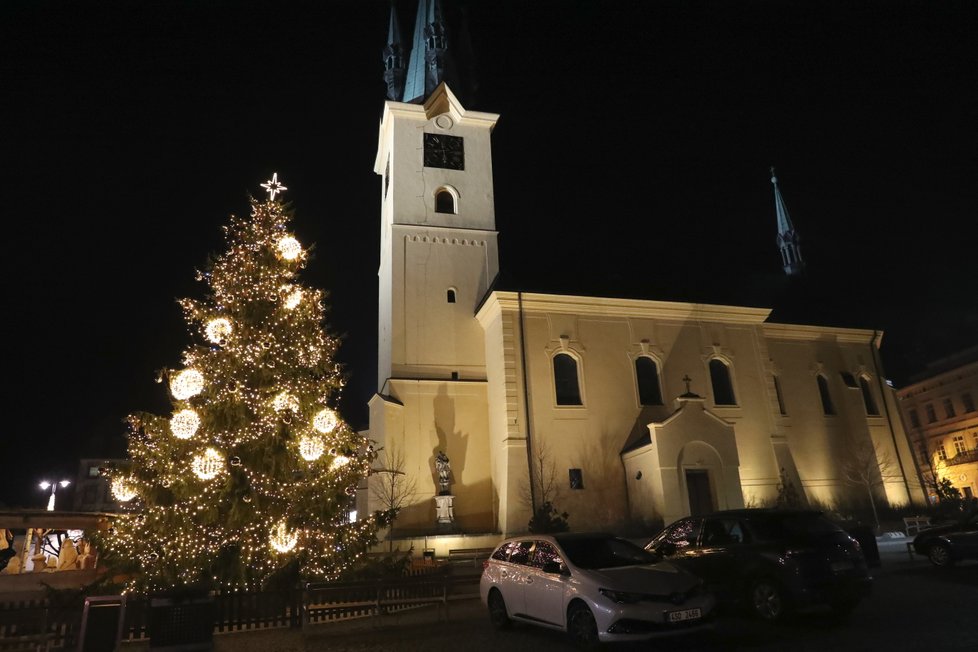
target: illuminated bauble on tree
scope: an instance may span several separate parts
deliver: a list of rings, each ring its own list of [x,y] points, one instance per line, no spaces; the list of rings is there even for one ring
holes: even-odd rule
[[[171,392],[176,399],[181,400],[185,400],[197,395],[203,390],[204,384],[204,379],[202,374],[196,369],[190,368],[182,371],[175,375],[170,385]]]
[[[326,408],[317,413],[314,417],[313,422],[314,428],[321,433],[328,434],[334,431],[338,424],[339,420],[336,414],[332,409]]]
[[[303,294],[301,288],[295,288],[292,286],[287,285],[282,288],[286,295],[283,304],[285,308],[291,310],[296,308],[302,302]]]
[[[224,464],[223,456],[213,448],[209,448],[202,454],[194,457],[191,466],[194,473],[200,478],[204,480],[209,480],[214,478],[222,471]]]
[[[185,409],[174,414],[170,421],[170,429],[172,434],[179,439],[189,439],[196,433],[200,425],[200,418],[196,411],[189,409]]]
[[[298,540],[298,533],[294,531],[289,530],[285,521],[280,521],[271,531],[269,539],[270,544],[278,553],[286,553],[290,551],[295,547]]]
[[[298,259],[302,253],[302,249],[300,243],[294,238],[290,236],[287,236],[280,239],[277,246],[279,254],[284,260],[291,261]]]
[[[337,455],[333,460],[331,464],[331,470],[337,470],[345,466],[350,463],[351,459],[344,455]]]
[[[111,489],[113,497],[117,500],[124,503],[129,501],[136,497],[137,493],[135,490],[125,478],[121,477],[116,477],[111,484]]]
[[[303,436],[299,441],[299,451],[302,458],[307,461],[315,461],[321,457],[325,449],[324,443],[320,438],[316,437]]]
[[[281,412],[285,411],[298,412],[300,409],[300,405],[298,399],[290,394],[286,390],[276,395],[273,401],[273,407],[276,412]]]
[[[219,344],[225,341],[231,334],[233,329],[230,321],[225,318],[215,318],[208,322],[205,329],[206,336],[211,343]]]

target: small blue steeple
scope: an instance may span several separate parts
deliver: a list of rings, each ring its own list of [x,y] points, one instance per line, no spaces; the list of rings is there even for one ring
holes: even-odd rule
[[[805,266],[800,249],[800,236],[793,226],[779,188],[773,165],[770,169],[771,181],[773,186],[778,230],[777,243],[781,254],[783,269],[788,276],[799,275]]]

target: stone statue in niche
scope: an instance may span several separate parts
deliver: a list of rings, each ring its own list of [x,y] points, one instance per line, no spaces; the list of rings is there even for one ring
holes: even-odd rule
[[[439,495],[450,495],[449,485],[451,472],[449,459],[442,450],[440,451],[435,459],[435,464],[438,477]]]

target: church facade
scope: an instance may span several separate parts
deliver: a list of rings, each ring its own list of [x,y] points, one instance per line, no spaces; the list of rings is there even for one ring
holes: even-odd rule
[[[440,532],[435,498],[440,492],[435,461],[441,452],[450,459],[451,532],[500,537],[526,530],[533,511],[549,501],[566,513],[573,530],[612,529],[639,524],[649,528],[694,513],[770,503],[790,488],[804,501],[831,507],[856,500],[866,492],[847,479],[846,466],[860,452],[873,470],[872,489],[893,505],[924,500],[893,393],[885,381],[879,357],[879,331],[769,323],[770,310],[744,307],[506,291],[493,287],[499,270],[490,138],[499,116],[464,108],[446,83],[429,84],[423,96],[404,103],[405,55],[393,17],[386,57],[389,98],[381,120],[375,170],[381,179],[377,392],[369,404],[369,436],[387,453],[388,467],[370,481],[397,476],[402,493],[395,529],[406,536]],[[418,20],[438,20],[438,13],[419,7]],[[425,48],[424,29],[419,28],[413,49]],[[374,489],[368,508],[384,508]],[[438,65],[426,68],[437,81]]]

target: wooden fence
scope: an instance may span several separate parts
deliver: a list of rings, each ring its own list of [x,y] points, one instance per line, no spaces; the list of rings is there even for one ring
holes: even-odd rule
[[[478,593],[479,576],[474,574],[456,576],[449,573],[432,573],[436,568],[415,570],[410,576],[365,581],[312,584],[285,593],[234,593],[213,596],[214,620],[213,634],[274,628],[303,628],[357,618],[401,611],[428,605],[437,605],[447,619],[449,604],[454,600],[475,597]],[[56,605],[45,599],[0,603],[0,650],[26,650],[77,649],[83,605]],[[143,597],[126,597],[123,640],[145,640],[151,637],[150,617],[151,609],[150,599]]]

